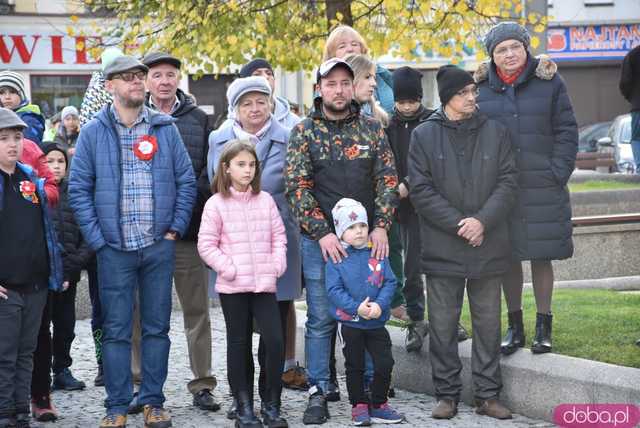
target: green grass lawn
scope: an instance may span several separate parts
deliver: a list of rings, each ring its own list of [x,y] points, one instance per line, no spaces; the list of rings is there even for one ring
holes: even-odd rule
[[[553,352],[555,353],[630,367],[640,368],[640,348],[634,344],[640,337],[640,292],[632,293],[624,293],[607,290],[555,289],[553,301]],[[535,333],[535,320],[536,312],[533,291],[529,289],[524,292],[523,298],[524,318],[527,346],[529,347]],[[467,330],[472,333],[470,316],[465,294],[465,299],[461,321]],[[507,330],[507,310],[503,299],[502,306],[502,333]],[[392,320],[387,324],[395,326],[403,326],[401,322]],[[298,309],[307,309],[303,303],[297,303]]]
[[[640,348],[634,344],[640,338],[640,293],[623,293],[607,290],[556,289],[554,293],[553,304],[553,352],[560,354],[631,367],[640,368]],[[523,301],[527,347],[531,344],[535,331],[535,303],[532,290],[525,290]],[[465,301],[462,317],[462,324],[471,331],[471,322],[467,302]],[[503,334],[507,327],[507,315],[506,306],[503,301],[502,314]]]
[[[600,191],[605,190],[615,190],[636,189],[640,188],[640,183],[620,182],[616,181],[598,180],[591,180],[580,183],[569,183],[568,185],[570,192]]]

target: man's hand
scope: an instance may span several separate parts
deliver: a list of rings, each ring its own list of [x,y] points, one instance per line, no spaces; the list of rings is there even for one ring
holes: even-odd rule
[[[2,286],[0,286],[0,298],[6,300],[8,299],[8,293],[7,289]]]
[[[70,147],[72,148],[67,149],[67,153],[69,156],[73,156],[74,155],[76,150],[75,147]]]
[[[409,192],[405,184],[404,183],[400,183],[398,187],[398,190],[400,198],[403,199],[409,196]]]
[[[484,237],[483,235],[480,235],[480,237],[476,239],[468,241],[469,245],[474,246],[472,247],[477,247],[481,246],[483,241]]]
[[[319,243],[324,261],[327,262],[329,257],[331,258],[334,263],[340,263],[343,257],[346,258],[347,256],[346,250],[343,248],[337,236],[333,233],[329,233],[320,239],[318,242]]]
[[[371,302],[370,304],[369,302],[370,314],[369,312],[370,319],[376,319],[380,317],[382,313],[382,310],[380,306],[375,302]]]
[[[165,233],[164,238],[165,239],[173,241],[177,240],[177,233],[173,231],[170,231]]]
[[[369,320],[370,318],[371,309],[369,305],[369,297],[368,297],[363,301],[362,301],[358,308],[357,312],[360,317]]]
[[[387,233],[385,229],[380,227],[377,227],[370,233],[369,238],[372,243],[371,257],[381,260],[388,256],[389,252],[389,247]]]
[[[469,241],[477,241],[484,233],[484,227],[480,221],[472,217],[461,219],[461,221],[457,224],[460,228],[457,233],[457,235]]]
[[[69,287],[69,281],[64,281],[62,285],[63,292],[64,291],[66,291]]]

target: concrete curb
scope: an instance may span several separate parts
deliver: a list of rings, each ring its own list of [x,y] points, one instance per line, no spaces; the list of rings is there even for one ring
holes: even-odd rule
[[[640,182],[640,174],[605,173],[599,173],[594,171],[586,170],[581,170],[575,169],[570,178],[570,182],[577,183],[594,180],[603,181],[610,181],[627,182],[636,183]]]
[[[620,291],[636,290],[640,290],[640,275],[636,275],[634,276],[615,277],[596,279],[575,280],[555,281],[554,284],[554,288],[583,289],[604,289]],[[529,283],[525,283],[525,288],[531,288],[533,284]]]
[[[521,350],[510,356],[503,358],[501,364],[503,387],[501,398],[511,410],[525,416],[552,422],[554,407],[566,403],[580,403],[584,404],[599,403],[640,403],[640,369],[624,367],[582,359],[553,354],[534,355],[528,350]],[[393,385],[400,389],[433,395],[433,389],[427,342],[419,354],[405,352],[405,333],[398,327],[388,327],[393,345],[393,354],[395,362],[393,377]],[[471,358],[472,339],[459,344],[459,353],[463,366],[461,374],[464,386],[462,398],[465,403],[472,405],[471,379]],[[297,311],[297,356],[300,361],[304,361],[304,325],[307,314],[303,311]],[[339,371],[344,373],[344,363],[341,351],[336,353]]]

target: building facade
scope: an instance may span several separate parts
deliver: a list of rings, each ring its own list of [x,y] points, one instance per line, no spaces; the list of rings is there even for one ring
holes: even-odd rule
[[[628,112],[629,106],[620,93],[618,86],[622,60],[627,52],[640,44],[640,0],[555,0],[548,2],[548,14],[551,19],[547,33],[547,52],[558,64],[559,70],[566,82],[579,125],[583,125],[612,120],[618,115]]]

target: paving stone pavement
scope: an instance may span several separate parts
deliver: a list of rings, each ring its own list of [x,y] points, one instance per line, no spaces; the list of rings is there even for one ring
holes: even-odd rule
[[[181,312],[173,312],[171,322],[171,348],[168,377],[164,392],[167,398],[165,406],[172,414],[174,428],[232,427],[233,423],[225,418],[224,412],[230,403],[229,392],[226,376],[226,360],[225,329],[221,311],[218,307],[211,309],[211,315],[213,332],[214,366],[213,370],[218,379],[219,385],[214,394],[222,404],[222,410],[215,413],[207,412],[194,408],[186,384],[191,378]],[[97,427],[104,414],[103,401],[105,396],[104,389],[92,386],[96,371],[93,343],[91,333],[90,320],[78,320],[76,327],[76,336],[72,351],[73,363],[72,370],[75,376],[88,384],[86,390],[78,392],[54,391],[53,400],[61,415],[57,422],[40,424],[43,428],[74,427],[82,428]],[[499,421],[476,415],[470,406],[460,405],[459,414],[451,421],[435,421],[429,416],[435,404],[434,397],[397,390],[395,399],[390,399],[390,404],[406,415],[407,422],[401,426],[422,427],[505,427],[551,427],[551,424],[517,415],[510,421]],[[307,393],[283,390],[283,412],[291,427],[303,427],[301,420],[307,399]],[[346,400],[346,393],[343,377],[341,381],[343,397],[339,403],[330,403],[331,420],[323,428],[351,426],[350,407]],[[128,418],[128,427],[143,427],[142,415],[136,415]],[[257,340],[254,336],[254,344],[257,348]]]

